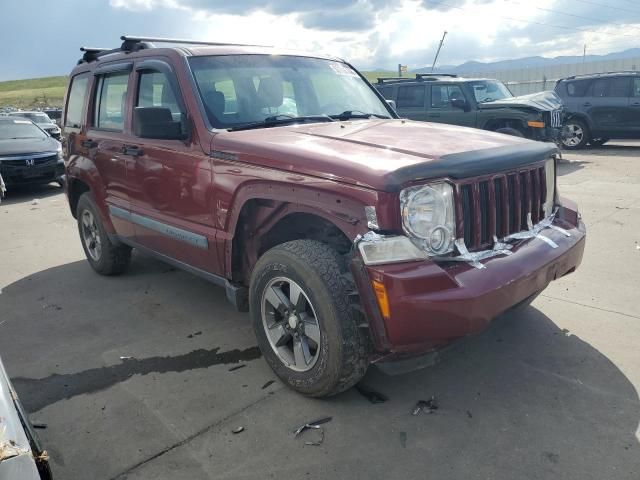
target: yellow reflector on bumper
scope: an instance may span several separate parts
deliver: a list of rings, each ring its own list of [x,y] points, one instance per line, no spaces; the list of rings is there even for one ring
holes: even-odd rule
[[[535,128],[543,128],[545,127],[545,123],[541,121],[529,121],[527,122],[528,126]]]
[[[378,303],[380,311],[384,319],[390,319],[390,311],[389,302],[387,294],[386,289],[383,283],[372,279],[372,284]]]

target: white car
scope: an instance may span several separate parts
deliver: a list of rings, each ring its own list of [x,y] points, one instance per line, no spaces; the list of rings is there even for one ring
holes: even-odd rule
[[[52,480],[47,452],[42,449],[27,417],[10,382],[1,360],[0,361],[0,480]]]

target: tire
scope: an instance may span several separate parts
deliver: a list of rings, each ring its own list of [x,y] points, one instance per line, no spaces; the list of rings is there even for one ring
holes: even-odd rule
[[[496,130],[496,133],[500,133],[508,135],[510,135],[518,137],[524,137],[524,135],[521,131],[514,128],[506,127],[504,128],[500,128]]]
[[[85,254],[92,268],[101,275],[115,275],[123,273],[128,268],[131,258],[131,247],[124,245],[117,245],[111,242],[105,230],[99,215],[93,197],[90,192],[85,192],[80,196],[77,206],[77,216],[79,234]]]
[[[251,277],[249,297],[251,318],[259,346],[267,362],[279,378],[292,389],[312,397],[327,397],[348,389],[354,385],[365,375],[369,362],[369,343],[366,330],[357,326],[358,313],[348,299],[355,288],[340,255],[327,245],[311,240],[296,240],[279,245],[266,252],[257,262]],[[286,297],[284,302],[281,293]]]
[[[585,148],[590,141],[591,137],[588,127],[582,120],[576,119],[570,119],[565,124],[563,129],[561,142],[564,149],[571,150],[576,150]]]
[[[597,147],[602,146],[610,140],[609,138],[598,138],[596,139],[591,139],[589,143],[591,146],[595,146]]]

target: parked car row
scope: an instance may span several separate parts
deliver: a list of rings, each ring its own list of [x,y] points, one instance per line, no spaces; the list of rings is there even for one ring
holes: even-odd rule
[[[418,74],[413,78],[380,78],[375,86],[386,99],[392,101],[398,113],[403,117],[416,120],[468,126],[543,141],[557,142],[569,150],[602,145],[611,139],[640,139],[640,71],[603,73],[569,77],[556,82],[555,91],[514,97],[506,86],[498,80],[490,79],[461,78],[455,75],[435,74]]]

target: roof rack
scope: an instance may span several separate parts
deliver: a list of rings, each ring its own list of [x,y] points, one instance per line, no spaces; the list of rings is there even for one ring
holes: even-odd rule
[[[449,74],[427,73],[419,73],[415,75],[415,77],[377,77],[377,83],[382,84],[388,81],[396,82],[401,81],[399,82],[418,81],[436,81],[438,77],[448,77],[455,78],[459,77],[455,74]]]
[[[233,43],[215,42],[210,42],[197,40],[154,37],[150,37],[123,35],[120,38],[123,42],[119,48],[112,49],[106,48],[80,47],[80,50],[84,53],[78,64],[91,62],[97,60],[99,57],[113,53],[122,52],[132,52],[155,47],[154,43],[167,43],[197,45],[222,46],[259,47],[266,47],[263,45],[237,44]]]
[[[124,35],[120,37],[123,42],[123,50],[128,50],[124,46],[134,45],[145,42],[167,43],[199,45],[218,46],[239,46],[262,47],[267,47],[264,45],[242,44],[219,42],[212,42],[187,39],[180,39],[156,37],[145,37]]]
[[[618,71],[604,72],[598,72],[585,74],[573,75],[565,78],[568,79],[572,79],[602,75],[626,74],[640,74],[640,71],[636,70],[622,70]]]

